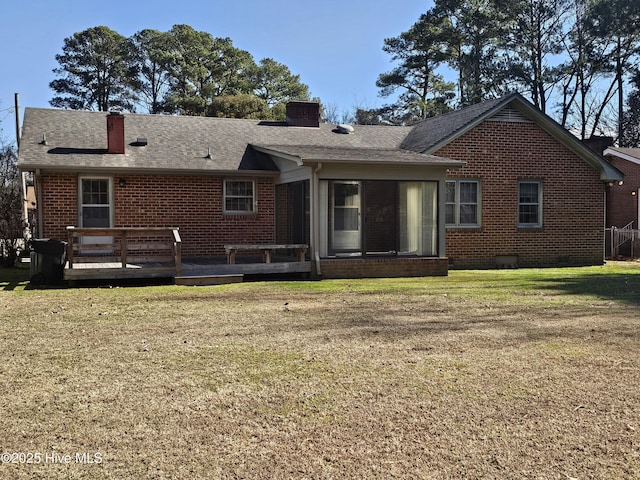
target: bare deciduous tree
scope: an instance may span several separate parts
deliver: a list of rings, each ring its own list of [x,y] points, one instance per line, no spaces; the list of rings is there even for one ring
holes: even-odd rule
[[[17,159],[15,149],[9,146],[1,146],[0,151],[0,266],[13,266],[24,246],[24,223],[22,217],[22,192],[19,172],[17,166]]]

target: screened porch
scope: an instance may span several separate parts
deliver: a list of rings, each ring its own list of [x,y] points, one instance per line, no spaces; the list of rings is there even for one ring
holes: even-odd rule
[[[337,258],[387,256],[437,257],[439,252],[438,231],[438,181],[356,180],[321,180],[319,184],[318,201],[318,252],[321,258]],[[280,241],[310,243],[310,205],[309,182],[299,182],[280,186],[277,230]]]

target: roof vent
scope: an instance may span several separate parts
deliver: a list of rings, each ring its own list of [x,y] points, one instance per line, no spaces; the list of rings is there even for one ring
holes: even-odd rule
[[[146,146],[148,143],[148,141],[146,137],[137,137],[136,141],[130,144],[133,146]]]
[[[490,121],[502,122],[517,123],[534,123],[519,111],[511,106],[507,106],[498,112],[488,119]]]
[[[353,126],[348,124],[338,124],[336,129],[337,133],[346,134],[353,134],[355,131]]]

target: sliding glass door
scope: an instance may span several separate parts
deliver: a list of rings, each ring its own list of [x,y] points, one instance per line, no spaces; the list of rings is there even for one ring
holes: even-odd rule
[[[400,246],[399,250],[401,254],[414,254],[420,256],[437,256],[438,227],[437,222],[437,182],[400,182],[399,194]]]
[[[332,242],[334,251],[339,252],[353,252],[361,250],[361,183],[357,181],[338,181],[333,183]]]
[[[322,181],[320,185],[320,243],[319,250],[323,256],[358,255],[397,255],[438,256],[438,181],[340,181]]]

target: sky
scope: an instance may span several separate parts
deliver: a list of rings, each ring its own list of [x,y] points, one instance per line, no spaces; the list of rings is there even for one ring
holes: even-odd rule
[[[54,95],[48,84],[56,78],[52,70],[58,66],[54,55],[61,53],[65,38],[92,27],[104,25],[127,37],[146,28],[167,31],[175,24],[185,24],[216,37],[230,37],[235,47],[248,51],[257,62],[267,57],[285,65],[309,87],[312,96],[337,109],[340,114],[353,112],[357,108],[374,108],[390,102],[380,97],[375,82],[379,75],[392,69],[391,57],[382,51],[385,38],[394,37],[407,30],[432,6],[432,0],[184,0],[175,1],[159,0],[0,0],[0,140],[9,143],[15,142],[15,94],[19,93],[20,115],[22,119],[25,107],[50,107],[49,101]]]

